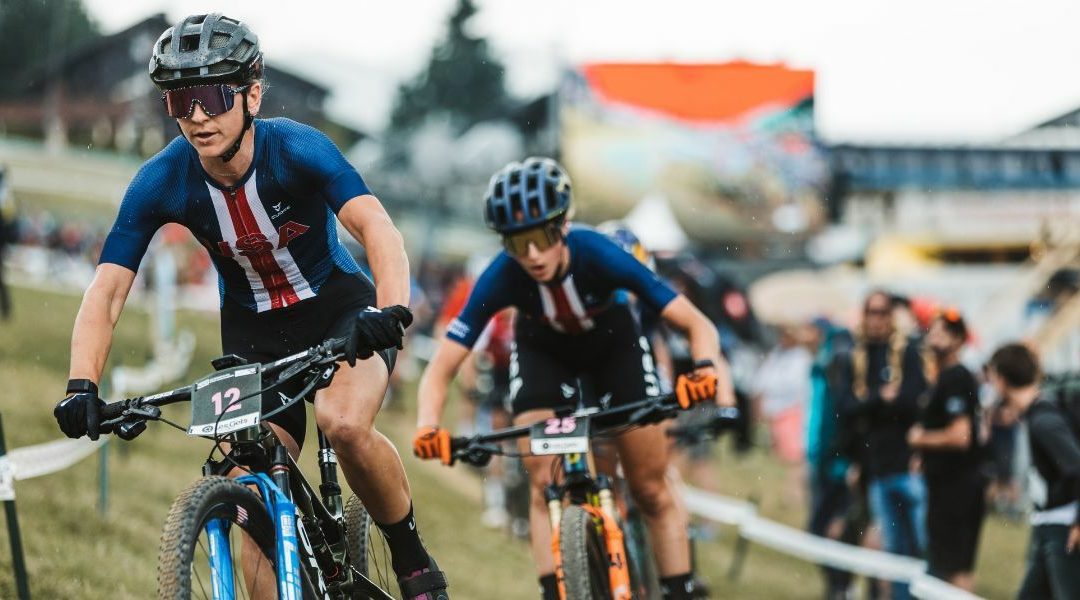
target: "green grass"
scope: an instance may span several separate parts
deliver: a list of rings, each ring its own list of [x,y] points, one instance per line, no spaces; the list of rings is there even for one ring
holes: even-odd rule
[[[98,514],[98,459],[90,458],[65,471],[17,483],[18,509],[34,598],[153,598],[159,534],[172,498],[197,476],[209,444],[162,425],[153,425],[134,443],[110,442],[110,506],[105,518]],[[491,598],[536,598],[535,578],[527,547],[503,534],[484,529],[479,523],[479,487],[469,471],[419,462],[409,455],[404,458],[416,500],[417,516],[426,541],[450,576],[455,597],[468,600]],[[60,436],[50,411],[62,394],[67,375],[68,345],[79,298],[19,289],[15,289],[15,320],[0,323],[0,378],[5,384],[0,403],[9,448],[55,440]],[[740,579],[733,582],[724,577],[733,558],[734,530],[721,527],[716,541],[701,545],[699,563],[720,598],[817,598],[821,594],[820,575],[813,565],[752,545]],[[718,464],[722,492],[761,500],[760,511],[767,517],[797,526],[804,522],[805,510],[783,506],[778,491],[783,475],[778,465],[760,453],[738,460],[724,454]],[[1013,595],[1020,576],[1027,527],[1008,527],[992,518],[985,527],[978,572],[980,593],[993,599]],[[142,364],[148,356],[147,315],[129,309],[118,327],[111,364]],[[195,332],[200,342],[188,376],[192,379],[209,371],[208,360],[218,353],[217,321],[202,315],[181,314],[180,325]],[[386,411],[379,423],[406,455],[407,437],[411,432],[409,412]],[[0,540],[0,598],[15,597],[10,554],[6,541]],[[310,449],[301,464],[314,476]]]

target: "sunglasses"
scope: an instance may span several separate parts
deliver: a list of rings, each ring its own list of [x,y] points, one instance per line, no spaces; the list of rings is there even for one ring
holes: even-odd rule
[[[888,316],[892,314],[892,308],[867,308],[864,312],[865,315],[870,316],[882,316],[880,317]]]
[[[234,107],[236,93],[244,93],[251,85],[245,85],[237,88],[227,84],[210,84],[186,87],[165,91],[161,97],[169,116],[175,118],[191,118],[196,102],[208,116],[213,117],[228,112]]]
[[[505,235],[502,239],[504,248],[513,256],[523,257],[527,255],[531,244],[536,246],[537,250],[542,252],[551,248],[563,239],[561,228],[557,225],[547,225]]]

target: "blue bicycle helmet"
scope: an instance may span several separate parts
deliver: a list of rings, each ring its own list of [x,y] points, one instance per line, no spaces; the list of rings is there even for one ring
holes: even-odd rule
[[[511,162],[491,177],[485,199],[484,219],[488,227],[501,234],[507,234],[540,226],[566,218],[571,205],[571,186],[569,177],[559,164],[552,159],[544,157],[528,157],[523,162]]]

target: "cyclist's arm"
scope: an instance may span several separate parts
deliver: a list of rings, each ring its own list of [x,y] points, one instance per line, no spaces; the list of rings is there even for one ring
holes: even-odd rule
[[[445,338],[440,341],[434,356],[422,374],[418,390],[418,427],[438,427],[442,417],[450,384],[458,370],[470,353],[470,349],[454,340]]]
[[[343,205],[336,216],[356,240],[364,246],[376,286],[378,307],[397,305],[408,306],[410,294],[409,265],[402,236],[377,198],[369,194],[354,198]]]
[[[122,311],[136,274],[128,268],[109,263],[102,263],[97,267],[94,278],[84,295],[74,324],[71,347],[70,379],[87,379],[99,383],[110,350],[114,328]]]
[[[680,294],[668,303],[661,312],[661,317],[667,322],[684,332],[688,339],[692,358],[696,361],[711,360],[718,378],[718,403],[727,406],[735,406],[734,388],[727,363],[720,354],[720,340],[716,328],[711,321],[684,296]]]

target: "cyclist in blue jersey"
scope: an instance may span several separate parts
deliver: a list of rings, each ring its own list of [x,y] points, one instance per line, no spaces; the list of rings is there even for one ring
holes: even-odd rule
[[[733,406],[734,395],[714,325],[685,298],[675,293],[652,272],[602,234],[586,227],[570,226],[567,220],[571,205],[570,180],[561,167],[551,159],[534,157],[507,165],[491,178],[486,198],[485,222],[502,236],[504,248],[480,276],[464,309],[450,325],[420,381],[418,426],[413,449],[419,457],[450,461],[450,435],[440,425],[449,385],[492,314],[508,306],[518,308],[512,355],[510,393],[515,424],[530,424],[553,416],[555,409],[575,406],[577,378],[588,377],[595,385],[595,396],[611,407],[659,394],[648,344],[627,304],[615,301],[618,290],[627,290],[659,313],[663,319],[688,334],[697,369],[676,386],[681,396],[695,401],[709,398]],[[667,459],[663,430],[654,426],[625,432],[615,440],[626,478],[649,528],[666,599],[692,598],[693,589],[686,521],[665,478]],[[552,477],[553,457],[525,458],[531,482],[531,542],[544,599],[559,599],[543,490]]]
[[[75,321],[67,396],[53,412],[67,436],[98,438],[101,402],[97,387],[109,353],[113,331],[149,243],[158,228],[169,222],[185,225],[207,249],[219,273],[221,293],[221,336],[224,353],[261,363],[293,354],[330,337],[349,336],[354,341],[331,384],[314,396],[315,421],[331,443],[347,481],[385,535],[404,597],[415,600],[447,600],[445,579],[422,544],[415,525],[408,482],[397,450],[373,425],[406,327],[413,321],[409,309],[409,268],[400,234],[361,177],[324,133],[288,119],[256,119],[263,99],[262,56],[258,38],[244,23],[216,14],[189,16],[164,32],[153,46],[149,76],[162,91],[165,110],[176,119],[181,134],[142,166],[128,188]],[[306,407],[301,402],[269,420],[276,435],[297,456],[306,431]],[[365,247],[375,282],[365,277],[337,237],[338,222]],[[275,590],[272,568],[258,569],[261,557],[252,544],[244,556],[245,572],[269,577],[247,583],[265,591]],[[264,412],[281,404],[276,389],[263,398]]]

